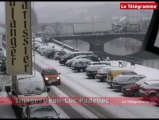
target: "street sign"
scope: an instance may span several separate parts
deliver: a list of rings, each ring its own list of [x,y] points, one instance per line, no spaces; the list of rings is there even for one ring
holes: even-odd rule
[[[22,74],[32,74],[32,52],[31,25],[31,2],[21,1],[10,1],[6,2],[6,36],[7,40],[6,45],[7,45],[6,50],[7,64],[6,62],[7,68],[7,74],[13,75]]]

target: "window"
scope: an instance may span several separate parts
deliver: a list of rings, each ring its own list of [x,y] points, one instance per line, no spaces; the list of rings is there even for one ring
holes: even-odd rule
[[[143,44],[142,49],[156,54],[159,54],[159,34],[158,30],[159,26],[159,21],[158,23],[159,19],[159,10],[155,10],[153,13],[153,14],[150,24],[149,28],[145,37],[145,40]]]
[[[47,75],[57,75],[58,74],[56,70],[44,70],[44,74]]]

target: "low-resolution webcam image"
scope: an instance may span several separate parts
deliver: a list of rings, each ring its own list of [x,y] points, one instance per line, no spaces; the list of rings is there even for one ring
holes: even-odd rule
[[[105,118],[159,118],[159,39],[158,26],[159,18],[158,2],[152,1],[150,2],[142,1],[106,1],[74,2],[68,1],[64,2],[46,1],[1,1],[0,4],[0,118],[29,119],[66,119],[79,118],[83,119],[94,118],[98,119]]]

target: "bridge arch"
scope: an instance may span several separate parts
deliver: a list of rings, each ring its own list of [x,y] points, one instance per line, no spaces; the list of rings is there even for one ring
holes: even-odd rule
[[[116,33],[109,33],[105,34],[96,34],[80,35],[74,35],[66,36],[54,37],[54,39],[56,39],[60,41],[69,40],[80,40],[88,42],[90,45],[90,50],[92,51],[100,57],[102,57],[106,55],[105,51],[104,50],[104,44],[108,42],[121,37],[128,38],[132,38],[142,42],[143,42],[144,38],[146,33],[122,33],[124,34]]]
[[[122,38],[115,39],[104,43],[104,52],[107,53],[114,55],[119,55],[121,56],[130,55],[140,51],[142,44],[143,43],[139,40],[131,38],[124,38],[120,37]]]

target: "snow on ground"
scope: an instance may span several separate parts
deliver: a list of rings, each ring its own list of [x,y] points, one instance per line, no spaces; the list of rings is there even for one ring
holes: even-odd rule
[[[62,83],[68,86],[74,90],[78,92],[84,96],[97,97],[97,96],[106,97],[122,97],[121,94],[121,93],[114,92],[113,90],[106,88],[109,86],[105,83],[100,82],[96,82],[99,80],[95,79],[87,79],[85,73],[73,73],[72,70],[64,66],[59,65],[58,61],[51,60],[37,54],[35,60],[37,64],[41,65],[41,67],[53,67],[55,68],[61,73]],[[102,108],[109,110],[110,111],[116,115],[122,118],[145,118],[159,118],[159,113],[158,115],[159,110],[157,107],[153,106],[107,106]],[[132,69],[138,73],[146,76],[149,78],[159,78],[159,70],[143,66],[139,65],[136,65],[135,68],[130,68],[130,66],[129,64],[127,68]],[[116,65],[118,64],[114,62]]]
[[[62,47],[63,46],[60,46],[54,43],[48,43],[49,48],[50,47],[54,46],[55,49],[62,50]],[[42,39],[39,37],[35,38],[36,41],[41,41],[42,43]],[[63,49],[64,51],[69,52],[73,52],[67,49]]]
[[[54,46],[54,48],[58,50],[62,50],[62,46],[57,45],[54,43],[50,43],[47,45],[51,47]],[[67,53],[71,52],[73,52],[69,50],[64,48],[63,50],[67,52]]]
[[[109,86],[105,83],[100,82],[96,82],[99,80],[95,79],[87,79],[85,73],[78,73],[72,72],[72,70],[71,69],[64,66],[59,65],[58,61],[55,61],[51,59],[48,59],[38,54],[36,54],[35,57],[35,62],[41,66],[42,67],[53,67],[55,68],[61,73],[62,83],[68,86],[77,92],[78,92],[84,96],[95,97],[99,96],[102,97],[122,97],[121,94],[122,93],[115,92],[111,89],[107,88]],[[159,110],[157,107],[153,106],[103,106],[102,108],[106,110],[108,110],[112,113],[120,117],[121,118],[159,118]],[[137,65],[136,64],[135,69],[131,68],[128,64],[128,68],[132,69],[136,71],[139,75],[140,74],[144,75],[150,78],[159,78],[159,70],[143,66],[139,65]],[[57,92],[58,91],[56,87],[51,88]],[[55,46],[55,48],[60,49],[62,48],[59,46]],[[114,65],[116,66],[117,65],[117,61],[114,61]]]
[[[70,106],[75,110],[76,110],[81,113],[81,114],[85,116],[85,118],[97,118],[97,116],[93,114],[83,107],[79,105],[74,105],[76,106]],[[59,96],[66,97],[70,97],[67,95],[63,92],[57,88],[55,87],[51,87],[54,92],[56,92]],[[76,102],[76,104],[77,104],[77,103]]]

